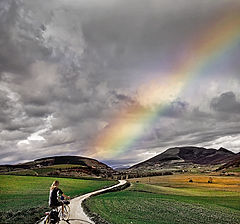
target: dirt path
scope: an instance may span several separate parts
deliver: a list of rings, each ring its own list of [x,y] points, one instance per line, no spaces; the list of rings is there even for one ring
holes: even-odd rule
[[[71,200],[70,205],[70,217],[68,221],[61,221],[60,224],[94,224],[94,222],[90,220],[90,219],[84,212],[82,206],[82,201],[91,196],[117,187],[125,184],[127,182],[124,180],[119,180],[119,183],[113,186],[103,189],[99,190],[89,193],[83,195],[75,198]]]

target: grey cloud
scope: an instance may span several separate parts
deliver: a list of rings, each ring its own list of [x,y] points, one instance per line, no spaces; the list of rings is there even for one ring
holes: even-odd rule
[[[211,113],[203,111],[200,110],[199,107],[194,107],[196,108],[193,108],[192,112],[192,116],[188,116],[191,118],[196,119],[207,119],[214,118],[214,117]]]
[[[19,130],[25,133],[29,134],[34,132],[40,127],[42,127],[43,123],[42,119],[38,118],[24,117],[26,118],[18,118],[14,120],[11,121],[3,126],[4,129],[8,131],[15,131]]]
[[[29,135],[26,133],[21,132],[23,131],[15,130],[4,130],[0,132],[0,136],[2,141],[4,140],[5,141],[12,141],[22,139],[27,137]]]
[[[22,111],[22,109],[20,105],[16,104],[16,100],[11,98],[8,93],[8,91],[0,90],[0,109],[1,107],[0,114],[0,123],[4,124],[5,125],[11,122],[14,122],[16,117],[21,117],[23,116]]]
[[[117,93],[116,91],[112,91],[112,95],[115,97],[116,101],[115,102],[113,102],[117,104],[123,102],[128,105],[132,105],[137,103],[136,100],[135,100],[131,97],[125,94],[121,93]]]
[[[0,55],[0,69],[6,71],[12,71],[20,73],[24,73],[28,65],[38,58],[42,58],[48,56],[50,52],[42,45],[42,41],[43,41],[41,32],[39,28],[39,23],[32,24],[30,21],[33,21],[33,16],[23,8],[23,4],[22,1],[15,0],[17,1],[0,1],[0,25],[1,29],[0,40],[0,46],[1,50]]]
[[[170,105],[164,110],[163,114],[164,116],[175,117],[179,117],[184,115],[184,114],[188,112],[188,103],[177,99],[177,100],[174,101],[170,103]]]
[[[2,91],[0,91],[0,109],[1,107],[0,114],[0,123],[5,123],[9,121],[8,112],[10,106],[9,105],[8,100],[4,92]]]
[[[210,105],[213,110],[221,112],[238,113],[240,112],[240,102],[237,101],[236,98],[235,94],[232,92],[227,92],[222,94],[218,97],[213,98]]]
[[[118,1],[109,8],[101,8],[91,12],[95,16],[87,16],[83,19],[83,23],[82,27],[84,36],[87,42],[100,57],[104,57],[104,63],[113,70],[124,70],[131,69],[134,71],[138,68],[138,76],[142,76],[144,72],[164,70],[164,71],[174,66],[173,62],[181,58],[182,55],[177,55],[175,51],[184,52],[185,49],[180,43],[191,39],[199,29],[210,20],[214,19],[214,15],[218,12],[218,7],[225,3],[219,0],[217,8],[216,3],[208,1],[203,1],[199,2],[195,1],[188,2],[180,1],[176,4],[171,1],[166,2],[160,1],[132,1],[129,3]],[[126,78],[124,74],[120,74],[120,78]],[[111,73],[108,77],[111,78]]]
[[[28,116],[31,117],[44,117],[48,115],[49,113],[50,115],[52,111],[50,107],[45,105],[45,106],[28,105],[27,105],[25,107],[25,111]]]
[[[120,105],[121,109],[126,107],[126,114],[127,116],[128,109],[134,107],[139,109],[140,110],[145,111],[151,113],[158,113],[158,109],[163,107],[162,106],[166,107],[162,111],[162,108],[159,112],[162,116],[171,117],[175,117],[175,118],[183,116],[186,114],[190,115],[189,114],[189,105],[187,102],[180,100],[182,99],[177,99],[173,101],[168,103],[168,105],[155,105],[154,108],[142,105],[141,106],[141,102],[138,101],[134,95],[135,94],[119,93],[115,92],[117,91],[112,91],[110,94],[113,96],[112,103],[118,105]],[[201,112],[199,110],[199,116]],[[201,115],[203,116],[203,111]],[[197,111],[196,109],[195,114]]]

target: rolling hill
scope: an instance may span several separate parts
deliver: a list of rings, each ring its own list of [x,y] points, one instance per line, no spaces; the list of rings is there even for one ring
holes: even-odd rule
[[[0,173],[19,174],[27,174],[31,175],[32,174],[44,176],[99,176],[104,177],[109,176],[113,173],[113,169],[103,163],[91,158],[76,156],[56,156],[50,157],[43,158],[28,162],[14,165],[0,165]]]

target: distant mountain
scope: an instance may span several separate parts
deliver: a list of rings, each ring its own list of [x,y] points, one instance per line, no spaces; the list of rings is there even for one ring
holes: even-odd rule
[[[178,147],[170,148],[158,155],[145,161],[135,165],[130,168],[130,169],[134,169],[155,166],[163,167],[166,166],[170,166],[174,164],[190,164],[209,165],[213,165],[224,164],[233,160],[236,156],[236,154],[224,148],[221,148],[217,150],[215,149],[209,149],[201,147],[198,147],[189,146],[185,147]]]

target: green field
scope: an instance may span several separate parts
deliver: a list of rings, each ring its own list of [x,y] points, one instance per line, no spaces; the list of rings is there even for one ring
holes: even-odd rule
[[[226,170],[229,172],[240,172],[240,167],[235,167],[237,168],[233,168]]]
[[[98,214],[104,219],[113,224],[127,224],[131,223],[136,224],[154,224],[158,223],[165,224],[218,224],[235,224],[240,223],[240,204],[239,179],[233,178],[212,178],[216,183],[206,185],[202,181],[208,178],[204,176],[194,176],[195,183],[192,186],[189,182],[182,183],[187,180],[185,175],[174,175],[170,177],[158,177],[154,179],[145,178],[132,180],[132,186],[124,191],[104,194],[94,197],[87,201],[87,206],[94,212]],[[224,180],[227,186],[222,185]]]
[[[48,208],[48,204],[49,188],[54,180],[58,179],[60,183],[60,187],[66,195],[73,197],[99,189],[108,186],[115,184],[115,181],[109,181],[97,179],[88,180],[64,178],[42,177],[19,176],[7,175],[0,175],[0,199],[1,203],[0,212],[0,223],[34,223],[38,219],[44,215],[44,211]]]
[[[88,167],[86,166],[75,164],[61,164],[57,165],[48,166],[49,168],[53,168],[57,169],[62,168],[62,169],[73,168],[77,168]]]

